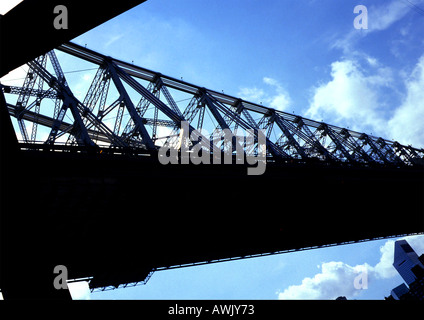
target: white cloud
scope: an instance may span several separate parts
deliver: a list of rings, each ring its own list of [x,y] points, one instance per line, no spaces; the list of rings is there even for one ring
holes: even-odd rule
[[[331,80],[317,87],[313,88],[313,95],[305,115],[316,120],[322,120],[327,122],[334,121],[340,125],[350,126],[350,128],[362,129],[363,132],[366,128],[380,129],[384,127],[383,121],[378,113],[378,109],[382,104],[378,92],[383,88],[389,87],[391,82],[391,73],[389,69],[380,67],[371,75],[366,75],[361,69],[359,64],[354,60],[343,60],[331,63]],[[378,64],[376,60],[372,60],[368,62],[376,65]]]
[[[379,278],[390,278],[396,275],[397,273],[396,269],[393,267],[394,255],[394,246],[395,240],[387,240],[384,245],[380,247],[380,254],[381,254],[379,262],[375,265],[374,269],[375,275]],[[414,236],[404,237],[419,256],[424,253],[424,235]]]
[[[389,68],[384,66],[375,58],[367,55],[358,53],[355,58],[338,60],[331,64],[330,80],[320,84],[311,89],[311,97],[309,106],[305,112],[305,116],[337,125],[398,141],[403,144],[410,144],[416,147],[424,147],[424,132],[421,123],[418,119],[424,119],[424,65],[424,55],[420,58],[413,71],[404,77],[404,93],[398,90],[403,87],[394,81],[394,72]],[[262,81],[266,86],[260,88],[256,87],[246,87],[239,90],[238,95],[243,99],[265,105],[280,110],[287,110],[291,103],[290,96],[281,84],[276,80],[265,76]]]
[[[357,59],[346,59],[331,63],[331,79],[313,88],[309,106],[305,113],[306,116],[318,121],[322,120],[326,122],[346,127],[362,132],[372,133],[389,139],[393,139],[407,145],[411,144],[415,147],[424,147],[424,131],[419,120],[424,118],[424,66],[424,54],[418,61],[412,72],[404,77],[404,92],[399,92],[399,88],[403,87],[399,81],[395,84],[392,70],[381,65],[375,58],[363,56],[363,60],[368,66],[368,73],[363,70]],[[388,97],[393,97],[393,91],[397,91],[395,99],[399,99],[399,105]]]
[[[109,40],[104,44],[105,47],[109,47],[111,45],[115,42],[122,38],[125,35],[122,33],[114,36],[111,36]]]
[[[268,77],[264,77],[262,82],[268,86],[268,90],[260,89],[256,87],[251,88],[247,87],[241,88],[238,93],[241,98],[245,100],[257,103],[260,103],[264,105],[281,111],[286,110],[291,103],[290,97],[288,93],[280,83],[276,80],[272,78]],[[269,93],[269,89],[273,90]]]
[[[387,240],[384,245],[380,247],[380,254],[381,254],[379,262],[375,265],[374,269],[378,278],[390,278],[396,275],[397,273],[396,269],[392,266],[394,259],[394,245],[395,241],[393,240]]]
[[[385,1],[382,5],[377,6],[373,5],[368,7],[368,29],[364,29],[358,30],[349,25],[350,31],[344,33],[343,36],[331,43],[331,47],[334,48],[341,49],[346,56],[351,56],[357,53],[356,49],[357,41],[373,33],[386,30],[406,16],[414,6],[402,1],[393,0],[390,2]],[[399,31],[404,34],[407,30],[403,28]],[[417,0],[416,4],[419,4],[423,2]]]
[[[385,3],[377,7],[375,6],[371,6],[368,11],[369,32],[385,30],[395,23],[401,19],[409,12],[411,8],[401,1],[394,0],[389,3]]]
[[[255,87],[251,88],[245,87],[239,90],[238,94],[242,99],[253,102],[258,103],[262,103],[262,100],[265,99],[265,92],[261,89],[259,89]]]
[[[321,272],[317,274],[312,278],[308,277],[303,279],[301,285],[294,285],[290,286],[282,292],[278,292],[278,299],[334,299],[340,296],[345,296],[349,298],[353,297],[359,294],[362,290],[355,288],[355,278],[362,277],[362,273],[371,268],[368,264],[358,265],[354,267],[342,262],[329,261],[321,264]]]
[[[349,299],[356,297],[365,289],[380,279],[385,279],[394,277],[397,273],[393,266],[394,252],[394,240],[388,240],[380,248],[380,260],[374,267],[365,262],[365,263],[354,266],[338,261],[324,262],[318,267],[321,271],[312,277],[305,277],[300,285],[291,285],[283,291],[277,292],[279,299],[334,299],[340,296],[345,296]],[[405,237],[418,255],[424,254],[424,235]],[[358,288],[358,283],[363,286],[364,289]],[[355,278],[357,283],[355,288]]]
[[[424,119],[424,54],[419,60],[410,77],[405,81],[406,93],[403,102],[396,110],[393,116],[388,123],[388,130],[390,135],[400,142],[406,144],[411,144],[416,147],[424,147],[424,132],[421,119]]]

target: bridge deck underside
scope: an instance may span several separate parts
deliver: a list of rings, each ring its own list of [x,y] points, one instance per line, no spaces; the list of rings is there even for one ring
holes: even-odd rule
[[[269,163],[263,176],[247,176],[245,165],[162,165],[151,157],[127,157],[114,155],[55,152],[20,151],[12,168],[13,178],[7,190],[7,209],[3,218],[8,225],[6,238],[10,249],[7,253],[9,278],[16,281],[26,274],[33,279],[44,276],[52,287],[54,265],[67,265],[70,278],[93,277],[91,287],[100,287],[142,281],[152,268],[321,245],[423,231],[423,174],[421,169],[408,168],[337,166],[309,162],[278,164]]]

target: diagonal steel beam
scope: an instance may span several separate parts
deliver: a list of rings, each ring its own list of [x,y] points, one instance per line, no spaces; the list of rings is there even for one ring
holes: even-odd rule
[[[352,155],[347,151],[343,143],[338,139],[337,135],[327,124],[323,123],[321,128],[318,128],[323,131],[324,131],[326,135],[328,135],[336,146],[336,147],[343,155],[347,160],[353,163],[356,161]]]
[[[83,123],[80,114],[82,114],[102,132],[110,139],[111,143],[117,146],[128,146],[117,136],[85,106],[74,96],[68,87],[63,84],[60,84],[55,77],[50,74],[47,70],[35,61],[32,61],[28,63],[39,75],[46,82],[59,93],[65,97],[72,107],[75,114],[76,125],[82,134],[82,140],[88,145],[94,145],[87,133],[87,129]],[[62,117],[60,113],[56,119],[60,122],[59,116]],[[55,129],[58,128],[56,123]]]
[[[94,142],[89,138],[88,134],[78,110],[78,102],[66,84],[66,79],[62,76],[60,82],[53,76],[41,65],[35,60],[28,63],[32,70],[38,74],[45,81],[50,85],[55,88],[55,90],[63,96],[63,104],[53,127],[52,128],[46,143],[54,143],[59,127],[62,122],[68,108],[70,109],[74,118],[75,124],[79,131],[79,136],[80,142],[88,146],[94,146]],[[58,72],[57,70],[54,71]]]
[[[139,132],[142,138],[143,142],[149,150],[154,150],[155,146],[144,125],[142,119],[138,113],[132,101],[123,85],[121,80],[117,73],[116,66],[111,62],[107,62],[107,69],[119,93],[121,98],[125,105],[128,111],[136,126],[136,130]]]
[[[272,119],[282,131],[288,140],[289,144],[295,148],[298,153],[302,158],[303,159],[307,159],[308,157],[305,152],[305,150],[298,142],[292,134],[285,124],[283,120],[278,114],[274,112],[272,116]]]

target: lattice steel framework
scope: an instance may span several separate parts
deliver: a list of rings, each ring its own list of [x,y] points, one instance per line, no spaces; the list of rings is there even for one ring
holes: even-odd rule
[[[29,70],[21,87],[1,85],[3,92],[7,94],[8,108],[10,115],[16,118],[21,140],[29,145],[41,142],[46,145],[80,146],[100,151],[103,146],[117,149],[154,151],[164,144],[178,148],[182,120],[189,122],[189,132],[200,132],[202,148],[212,150],[211,144],[219,130],[230,130],[236,137],[241,130],[263,130],[266,136],[267,154],[270,160],[286,161],[315,159],[327,162],[372,165],[410,166],[423,164],[424,150],[401,144],[397,142],[283,112],[198,86],[109,57],[72,43],[68,43],[57,48],[62,52],[96,65],[97,70],[83,99],[78,99],[70,87],[54,51],[49,52],[28,63]],[[44,135],[38,126],[44,127]],[[224,148],[222,143],[214,147]],[[19,96],[15,102],[12,95]]]

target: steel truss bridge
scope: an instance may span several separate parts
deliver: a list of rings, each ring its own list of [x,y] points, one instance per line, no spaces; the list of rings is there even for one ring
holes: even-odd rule
[[[51,34],[40,39],[40,45],[27,45],[18,35],[6,37],[2,32],[0,40],[6,39],[7,63],[0,66],[2,75],[26,62],[28,70],[21,86],[0,85],[1,253],[0,287],[5,298],[69,298],[69,292],[53,288],[54,267],[61,264],[67,267],[70,279],[90,278],[90,288],[101,290],[143,283],[151,276],[152,271],[351,243],[424,232],[424,150],[393,141],[283,112],[196,85],[116,59],[66,41],[85,31],[80,25],[69,34],[51,32],[51,21],[35,24],[38,34]],[[183,143],[182,122],[189,122],[188,131],[198,133],[198,141],[187,141],[188,147],[194,149],[200,144],[205,152],[234,154],[235,150],[257,154],[262,151],[255,138],[253,145],[243,141],[242,134],[250,130],[258,138],[259,132],[265,132],[266,170],[262,175],[248,176],[246,163],[195,164],[186,163],[162,165],[158,160],[158,151],[163,145],[179,150]],[[30,21],[37,10],[46,17],[55,1],[47,1],[40,7],[36,1],[25,0],[18,8],[1,19],[11,25],[17,21]],[[91,82],[82,90],[69,71],[92,69]],[[82,10],[98,13],[92,27],[112,17],[112,8],[102,7],[99,0],[95,10]],[[229,144],[217,138],[223,130],[232,132],[234,137]],[[119,13],[143,1],[121,1]],[[81,8],[84,2],[64,0],[64,4]],[[59,62],[62,58],[67,60],[65,71]]]
[[[11,235],[15,241],[50,264],[49,273],[56,264],[67,265],[72,278],[90,277],[90,288],[102,290],[144,282],[156,270],[256,256],[293,250],[354,242],[396,235],[423,232],[423,166],[424,150],[392,141],[283,112],[198,86],[112,58],[73,43],[66,43],[57,48],[59,52],[94,65],[92,80],[81,100],[74,94],[54,50],[27,63],[28,71],[21,87],[1,85],[8,113],[14,119],[17,136],[21,138],[16,148],[9,196],[16,201],[20,215],[11,219],[11,225],[33,236],[34,245]],[[220,130],[231,130],[236,137],[239,129],[264,132],[266,136],[267,168],[263,176],[246,176],[246,165],[231,164],[209,165],[160,165],[157,157],[158,149],[165,144],[177,149],[181,144],[181,124],[184,120],[189,123],[189,132],[200,132],[205,151],[214,152],[211,144],[216,143],[215,150],[233,153],[238,140],[232,140],[232,149],[216,138]]]
[[[270,108],[198,86],[106,56],[73,43],[67,43],[57,48],[62,52],[95,65],[97,70],[84,98],[79,100],[71,90],[54,50],[27,63],[29,70],[21,87],[2,85],[3,93],[17,96],[16,100],[8,99],[7,107],[10,115],[16,118],[23,145],[31,149],[36,148],[60,150],[68,150],[62,146],[97,147],[98,152],[107,148],[119,152],[137,153],[155,151],[164,144],[177,149],[179,143],[181,122],[188,121],[190,131],[209,132],[209,136],[202,136],[203,148],[207,151],[213,150],[211,146],[221,130],[227,129],[233,133],[260,130],[266,133],[266,145],[268,161],[317,161],[345,165],[410,167],[424,164],[424,149],[419,149],[396,142],[305,118]],[[47,138],[42,139],[37,136],[39,125],[49,129]],[[223,150],[223,142],[219,140],[214,147]],[[31,122],[30,131],[26,126]]]

